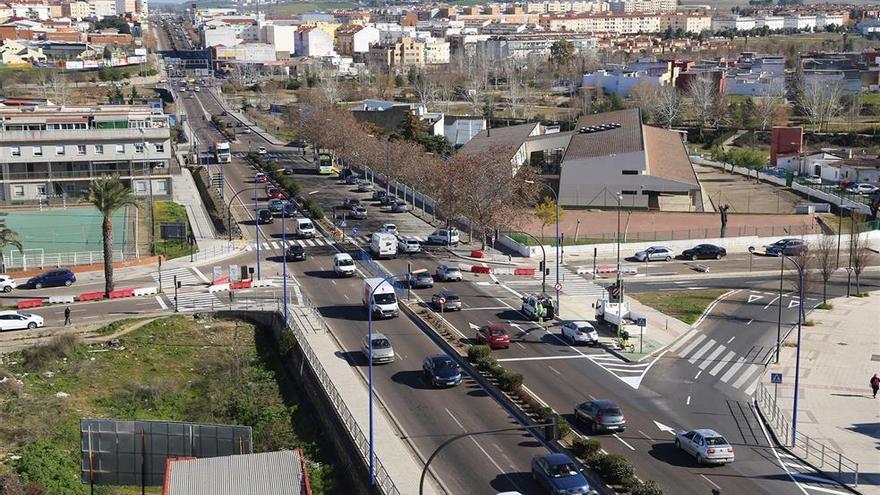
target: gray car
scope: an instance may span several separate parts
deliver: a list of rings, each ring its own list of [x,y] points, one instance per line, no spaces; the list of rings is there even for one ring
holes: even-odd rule
[[[575,416],[586,424],[590,429],[591,433],[595,434],[601,431],[624,431],[626,427],[626,419],[619,407],[615,402],[608,400],[592,400],[581,403],[577,406],[574,411]]]
[[[390,363],[395,360],[395,354],[390,341],[387,337],[380,333],[372,333],[372,360],[373,364]],[[361,350],[365,358],[369,361],[370,355],[370,335],[368,334],[362,339]]]
[[[439,311],[439,310],[448,311],[461,311],[462,307],[462,303],[460,298],[458,295],[451,291],[445,289],[432,295],[432,306]],[[441,303],[441,298],[445,302]]]
[[[392,205],[391,210],[394,213],[404,213],[409,211],[410,207],[408,203],[402,201],[398,201]]]
[[[354,219],[367,219],[368,216],[366,207],[360,206],[356,206],[351,209],[350,217]]]
[[[724,464],[733,462],[735,459],[734,449],[725,438],[713,430],[709,429],[698,429],[685,432],[677,432],[674,443],[675,447],[680,449],[696,458],[698,464]]]
[[[437,280],[444,281],[462,281],[463,277],[462,273],[460,269],[457,265],[440,265],[435,271],[435,276]]]
[[[634,254],[635,259],[641,262],[646,261],[671,261],[675,256],[674,252],[669,248],[662,246],[652,246],[644,250]]]

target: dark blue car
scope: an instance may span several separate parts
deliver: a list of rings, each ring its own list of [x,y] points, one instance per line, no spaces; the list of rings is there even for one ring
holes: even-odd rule
[[[46,287],[69,286],[76,282],[76,278],[73,272],[68,269],[56,269],[38,275],[33,277],[28,280],[27,285],[35,289],[41,289]]]
[[[447,355],[434,355],[426,357],[423,363],[423,371],[426,381],[435,387],[445,387],[457,385],[461,383],[462,377],[458,364]]]
[[[572,459],[565,454],[553,454],[533,457],[531,465],[533,479],[550,494],[586,494],[593,493],[588,482]]]

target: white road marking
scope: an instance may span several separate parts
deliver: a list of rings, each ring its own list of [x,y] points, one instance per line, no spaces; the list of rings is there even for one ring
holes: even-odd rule
[[[815,476],[808,475],[803,473],[792,473],[794,476],[815,482],[819,483],[832,484],[838,485],[838,483],[832,480]]]
[[[212,282],[200,271],[199,271],[197,267],[191,267],[191,269],[198,277],[204,281],[204,283],[210,284]]]
[[[577,359],[586,358],[590,356],[584,355],[576,355],[574,356],[551,356],[531,357],[511,358],[507,358],[497,359],[497,362],[504,362],[527,361],[557,360],[572,359]]]
[[[166,310],[169,308],[168,307],[164,301],[161,296],[156,296],[155,298],[162,310]]]
[[[736,372],[740,368],[745,364],[745,358],[740,358],[734,365],[729,368],[725,374],[721,377],[721,381],[727,383],[730,379]]]
[[[688,398],[687,396],[686,405],[689,405],[691,400],[691,396],[689,394]]]
[[[822,487],[808,485],[804,485],[804,488],[824,493],[828,493],[842,495],[847,495],[850,493],[838,490],[834,490]]]
[[[722,346],[718,346],[720,347],[715,348],[712,353],[708,356],[700,363],[699,368],[704,371],[710,364],[712,364],[714,359],[718,357],[725,348]]]
[[[697,380],[701,374],[702,373],[702,369],[699,371],[698,371],[694,378],[694,380]]]
[[[714,487],[719,490],[721,490],[721,487],[715,483],[710,480],[709,478],[702,474],[700,474],[701,477],[710,484]]]
[[[789,469],[780,458],[780,454],[777,451],[764,426],[763,421],[758,420],[758,422],[764,436],[770,449],[773,453],[777,461],[789,477],[796,485],[804,495],[808,495],[804,488],[792,475]],[[757,418],[759,416],[755,404],[751,403],[752,410]]]
[[[653,439],[649,436],[640,430],[638,430],[638,433],[642,435],[645,438],[650,441],[653,441]]]
[[[735,388],[739,388],[755,373],[760,371],[764,367],[757,365],[749,365],[740,376],[732,385]]]
[[[729,344],[737,337],[735,336],[731,337],[727,342],[727,344]],[[750,321],[751,323],[751,320]]]
[[[678,353],[679,356],[683,356],[686,355],[693,349],[702,341],[706,338],[705,335],[699,334],[697,338]]]
[[[730,351],[708,372],[712,376],[716,376],[718,372],[736,356],[735,352]]]
[[[751,319],[745,324],[747,325],[749,325],[755,320]]]
[[[713,339],[709,339],[709,341],[689,358],[688,359],[689,362],[694,363],[704,354],[717,343]]]
[[[561,376],[561,373],[557,370],[551,366],[548,366],[549,369],[554,373]]]
[[[624,440],[616,433],[614,433],[613,436],[623,444],[631,450],[636,450],[631,445]]]
[[[775,301],[779,300],[779,296],[778,296],[773,299],[766,305],[762,308],[765,310],[773,304],[774,304]]]

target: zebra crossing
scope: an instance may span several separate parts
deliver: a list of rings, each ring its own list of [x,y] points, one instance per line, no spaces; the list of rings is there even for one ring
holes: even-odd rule
[[[166,270],[151,272],[151,277],[162,287],[173,287],[173,282],[175,279],[183,286],[198,286],[210,284],[211,280],[196,267],[182,267],[184,268],[166,269]]]
[[[605,294],[605,289],[589,280],[577,274],[566,266],[560,267],[559,278],[562,288],[561,292],[563,295],[576,296],[593,296],[600,297]],[[505,282],[508,286],[521,288],[526,292],[540,292],[543,276],[538,270],[532,279],[518,279]],[[555,264],[549,267],[549,273],[546,277],[547,288],[547,292],[553,292],[553,286],[556,280],[556,269]]]
[[[353,236],[352,238],[356,243],[363,244],[370,244],[371,240],[370,236],[361,235],[363,236]],[[421,244],[428,244],[428,242],[425,238],[418,236],[405,236],[410,237],[416,240]]]
[[[274,240],[262,242],[260,245],[260,250],[275,250],[284,249],[289,246],[298,245],[304,247],[314,247],[331,246],[330,242],[320,237],[316,237],[311,239],[290,239],[286,241],[286,246],[283,240]],[[252,243],[245,246],[245,251],[252,251],[256,250],[256,243]]]
[[[198,292],[190,292],[180,291],[177,295],[177,312],[211,311],[225,307],[223,302],[214,293]],[[169,308],[174,308],[174,295],[166,295],[170,300]]]
[[[695,337],[682,339],[669,348],[669,352],[685,360],[698,368],[698,375],[705,372],[728,386],[741,391],[748,395],[753,393],[760,379],[761,373],[764,368],[764,359],[768,354],[763,353],[759,354],[750,352],[747,356],[741,356],[721,343],[703,334],[693,334]]]

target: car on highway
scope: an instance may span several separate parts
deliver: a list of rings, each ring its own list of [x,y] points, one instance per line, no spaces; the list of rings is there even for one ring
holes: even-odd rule
[[[283,191],[278,188],[272,187],[268,189],[267,193],[269,198],[280,199],[284,199],[285,197]]]
[[[359,192],[369,192],[373,190],[373,184],[369,182],[365,181],[361,181],[358,185],[357,190]]]
[[[802,254],[808,250],[808,245],[804,240],[796,238],[783,238],[769,245],[765,246],[766,254],[772,256],[778,256],[782,255],[789,256],[793,256]]]
[[[268,176],[264,173],[260,172],[254,175],[254,182],[259,183],[264,183],[268,182]]]
[[[9,310],[11,311],[0,311],[0,331],[24,329],[33,329],[44,326],[44,319],[40,316],[33,314]]]
[[[267,209],[259,209],[257,217],[259,224],[266,224],[273,223],[274,219],[271,211]]]
[[[268,208],[270,212],[275,213],[281,213],[284,209],[286,202],[281,199],[271,199],[268,204]]]
[[[432,288],[434,285],[434,280],[430,273],[425,270],[420,270],[411,274],[410,281],[410,287],[414,289],[421,288]]]
[[[462,380],[461,370],[458,364],[450,357],[444,354],[427,356],[423,362],[423,373],[426,381],[435,388],[455,386],[460,384]]]
[[[398,251],[404,253],[417,253],[421,251],[421,246],[420,242],[416,238],[408,236],[398,237]]]
[[[431,303],[434,308],[439,311],[460,311],[462,308],[462,303],[460,297],[455,293],[447,289],[444,289],[439,292],[432,295]]]
[[[561,494],[588,494],[592,492],[588,481],[572,459],[568,455],[557,453],[552,453],[541,456],[537,456],[532,459],[531,466],[532,478],[545,490],[552,495]]]
[[[17,287],[17,283],[10,275],[0,274],[0,290],[6,293],[13,291]]]
[[[724,437],[715,431],[710,429],[696,429],[694,430],[677,432],[675,436],[674,444],[676,448],[681,449],[695,458],[698,464],[724,464],[734,462],[735,458],[735,454],[734,449]]]
[[[478,344],[488,345],[492,349],[508,349],[510,342],[510,336],[507,328],[502,325],[496,324],[488,324],[479,328],[476,333],[476,340]]]
[[[448,245],[457,245],[460,241],[458,229],[452,228],[442,228],[436,230],[427,237],[427,242],[431,244]]]
[[[355,198],[347,198],[343,201],[342,206],[343,208],[351,210],[352,209],[356,206],[361,206],[361,203],[359,199]]]
[[[28,280],[26,285],[31,288],[40,289],[48,287],[71,286],[76,280],[74,273],[68,269],[54,269],[32,277]]]
[[[396,201],[391,207],[391,213],[404,213],[409,212],[410,208],[409,204],[403,201]]]
[[[261,146],[260,146],[257,151],[258,154],[261,155],[265,155],[269,152],[268,151],[265,147]]]
[[[724,257],[727,253],[725,248],[711,244],[700,244],[685,250],[680,254],[683,259],[695,260],[702,259],[714,259],[719,260]]]
[[[365,358],[369,361],[372,350],[372,361],[374,364],[389,363],[395,361],[395,354],[391,342],[387,337],[380,333],[372,333],[372,335],[365,335],[361,343],[361,351]],[[370,347],[370,337],[372,337],[372,349]]]
[[[350,217],[354,219],[368,219],[368,213],[366,208],[362,206],[356,206],[351,209],[351,213]]]
[[[345,183],[348,185],[358,185],[360,180],[357,174],[352,173],[352,174],[346,176],[345,179]]]
[[[306,259],[306,255],[304,247],[298,244],[293,244],[288,247],[285,253],[285,261],[303,261]]]
[[[333,256],[333,268],[334,272],[337,276],[344,277],[354,276],[357,270],[353,259],[348,253],[338,253]]]
[[[396,225],[392,223],[386,223],[379,226],[378,232],[391,234],[396,236],[400,234],[399,233]]]
[[[570,321],[561,325],[561,334],[563,339],[567,341],[572,345],[581,344],[597,345],[599,342],[598,334],[595,328],[588,321]]]
[[[463,277],[462,273],[458,265],[451,265],[441,265],[437,267],[435,271],[435,275],[438,280],[446,282],[455,281],[462,281]]]
[[[575,407],[574,412],[575,417],[583,422],[589,429],[593,435],[602,431],[624,431],[626,427],[626,419],[619,406],[614,401],[606,400],[591,400],[579,404]]]
[[[671,249],[663,246],[652,246],[642,251],[637,252],[633,255],[636,260],[641,262],[646,261],[671,261],[675,255]]]

